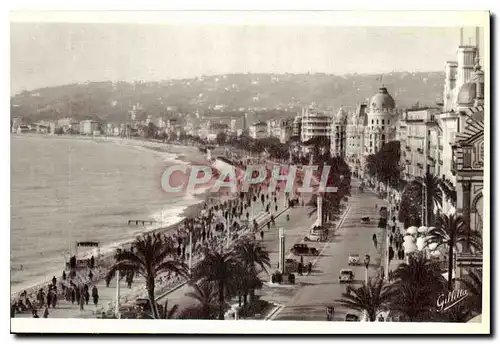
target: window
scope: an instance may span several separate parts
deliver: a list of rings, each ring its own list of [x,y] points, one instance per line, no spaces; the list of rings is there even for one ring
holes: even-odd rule
[[[387,122],[388,126],[390,124],[390,120],[388,120]]]
[[[469,148],[465,148],[463,154],[463,164],[464,168],[470,168],[471,166],[471,151]]]
[[[376,122],[377,126],[379,124],[379,120],[377,118]]]
[[[371,140],[370,142],[370,147],[374,146],[373,145],[373,142]]]
[[[384,131],[385,130],[383,125],[382,127],[382,131]]]
[[[382,120],[382,124],[384,124],[385,120],[383,118]]]
[[[371,124],[374,124],[374,120],[372,118]]]

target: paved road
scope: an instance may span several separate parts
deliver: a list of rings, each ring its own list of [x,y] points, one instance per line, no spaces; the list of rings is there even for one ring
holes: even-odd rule
[[[378,220],[378,211],[375,207],[376,204],[383,205],[384,201],[380,200],[371,192],[359,193],[358,189],[359,183],[353,180],[348,212],[343,223],[329,243],[324,244],[318,243],[314,245],[320,250],[324,249],[316,263],[311,276],[302,277],[306,283],[300,283],[304,285],[276,316],[272,320],[326,320],[326,305],[330,305],[340,298],[346,287],[338,282],[339,271],[344,268],[348,268],[348,257],[350,253],[360,254],[361,260],[365,254],[369,254],[371,258],[370,276],[375,275],[380,262],[380,255],[372,241],[372,235],[376,232],[381,243],[382,231],[376,227]],[[357,286],[365,280],[365,270],[364,266],[351,267],[355,275],[355,282]],[[334,320],[341,321],[345,318],[346,311],[336,304]],[[370,216],[371,224],[363,225],[359,222],[362,216]]]
[[[316,219],[316,214],[308,216],[310,211],[308,207],[296,207],[288,210],[276,219],[274,227],[269,230],[265,226],[263,245],[269,253],[272,265],[272,271],[276,270],[278,261],[278,246],[279,242],[278,233],[278,228],[284,228],[286,237],[285,248],[289,251],[293,245],[301,241],[312,226]],[[177,304],[182,309],[197,304],[194,300],[184,295],[192,289],[187,285],[160,299],[160,302],[165,302],[165,299],[168,299],[170,305]],[[266,272],[262,272],[259,276],[262,280],[269,281],[270,277]],[[290,220],[287,221],[286,216],[287,212],[290,216]],[[260,241],[260,234],[257,236]]]

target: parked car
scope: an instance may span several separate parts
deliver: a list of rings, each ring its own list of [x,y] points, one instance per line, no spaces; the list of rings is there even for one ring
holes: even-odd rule
[[[298,255],[319,255],[319,251],[315,248],[309,247],[305,244],[296,244],[292,247],[291,251],[293,254]]]
[[[352,321],[356,322],[360,321],[360,319],[358,315],[350,313],[347,313],[345,317],[345,321]]]
[[[340,272],[339,279],[339,283],[349,283],[353,281],[354,279],[354,274],[352,270],[350,269],[342,269]]]
[[[140,311],[145,313],[150,314],[152,313],[152,309],[150,300],[146,298],[138,298],[135,303],[138,308],[139,306]],[[157,309],[160,314],[163,310],[163,306],[161,304],[157,303],[156,302]]]
[[[361,223],[363,224],[367,224],[370,223],[370,218],[368,217],[362,217],[361,219]]]
[[[304,238],[304,241],[310,241],[319,242],[326,241],[328,236],[328,234],[327,229],[320,227],[315,228],[311,229],[310,233]]]
[[[350,254],[348,260],[348,265],[359,265],[360,263],[360,256],[357,254]]]

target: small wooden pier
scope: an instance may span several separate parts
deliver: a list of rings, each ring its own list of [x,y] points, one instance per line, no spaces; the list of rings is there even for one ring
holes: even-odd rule
[[[150,220],[128,220],[128,225],[140,225],[145,226],[147,224],[152,225],[158,222]]]

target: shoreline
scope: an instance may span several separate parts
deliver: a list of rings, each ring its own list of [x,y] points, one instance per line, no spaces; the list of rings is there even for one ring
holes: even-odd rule
[[[76,140],[82,142],[92,142],[97,144],[110,143],[120,146],[126,146],[130,148],[143,150],[163,157],[167,155],[168,160],[186,163],[190,163],[190,154],[194,160],[202,159],[195,146],[172,145],[159,142],[130,139],[115,137],[99,137],[68,135],[47,135],[30,133],[28,134],[11,134],[14,138],[29,139],[33,138],[43,139]],[[139,233],[119,241],[101,246],[101,255],[100,259],[105,260],[112,257],[117,248],[123,248],[135,241],[138,236],[155,233],[167,233],[182,226],[186,218],[196,216],[200,214],[206,193],[191,195],[199,201],[194,204],[189,205],[178,215],[180,219],[174,223],[163,226],[158,226],[146,228]],[[25,289],[26,291],[40,288],[50,284],[49,280],[56,271],[49,271],[47,277],[35,277],[15,284],[10,286],[11,294],[11,298],[18,297]],[[84,257],[92,255],[92,250],[79,253],[78,257]],[[60,271],[65,269],[64,264],[58,270],[56,276],[60,274]],[[172,150],[183,150],[183,153],[192,153],[181,155],[181,152],[172,152]]]

